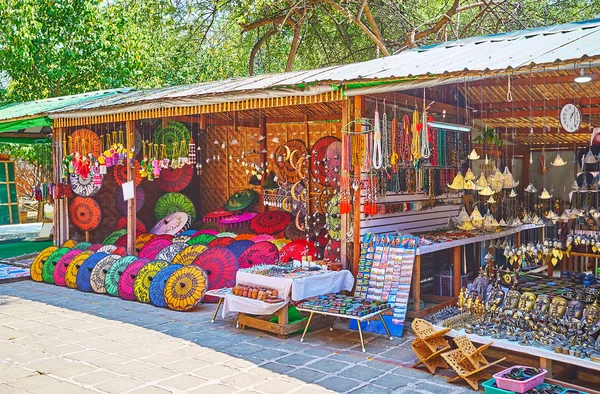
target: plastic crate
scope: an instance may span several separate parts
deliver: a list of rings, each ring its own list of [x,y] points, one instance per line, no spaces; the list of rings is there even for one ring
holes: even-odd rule
[[[575,393],[582,394],[588,394],[588,393],[581,391],[580,391],[573,389],[566,389],[560,394],[577,394]]]
[[[501,389],[497,387],[494,387],[495,381],[494,377],[482,383],[482,385],[486,394],[514,394],[514,392],[506,390]]]
[[[525,381],[518,381],[510,379],[504,378],[503,379],[502,375],[509,372],[515,368],[531,368],[527,366],[523,366],[517,365],[506,369],[498,373],[493,375],[493,379],[494,378],[498,387],[504,390],[512,391],[518,393],[524,393],[529,390],[543,383],[544,379],[546,375],[547,371],[543,369],[540,369],[542,372]]]

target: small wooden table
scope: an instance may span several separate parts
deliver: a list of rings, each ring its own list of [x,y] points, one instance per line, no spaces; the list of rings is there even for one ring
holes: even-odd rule
[[[219,288],[221,289],[216,289],[210,290],[205,293],[205,296],[213,296],[219,298],[215,311],[212,318],[211,323],[214,323],[221,306],[226,295],[232,293],[232,288]]]
[[[356,320],[362,348],[362,352],[366,352],[362,331],[361,322],[368,321],[377,316],[378,316],[382,323],[390,340],[394,340],[382,315],[384,313],[391,310],[393,308],[387,308],[367,315],[361,316],[357,316],[344,314],[330,313],[330,312],[301,308],[297,307],[298,311],[310,313],[307,323],[300,341],[303,342],[308,329],[311,323],[314,314],[333,317],[338,317],[351,320]],[[330,330],[333,330],[333,324],[330,328]]]

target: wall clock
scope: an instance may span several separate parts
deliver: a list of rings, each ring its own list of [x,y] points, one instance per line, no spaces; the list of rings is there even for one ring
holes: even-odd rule
[[[576,131],[580,128],[582,117],[581,111],[578,107],[573,104],[569,103],[562,107],[560,111],[560,122],[563,129],[568,132],[572,133]]]

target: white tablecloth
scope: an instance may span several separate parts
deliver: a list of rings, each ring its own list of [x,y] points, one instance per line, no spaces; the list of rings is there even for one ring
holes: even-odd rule
[[[274,313],[287,304],[290,300],[299,301],[311,297],[325,294],[338,292],[344,290],[351,291],[354,284],[354,279],[352,275],[349,271],[345,270],[344,271],[319,273],[304,277],[291,278],[273,277],[238,271],[236,279],[237,284],[251,285],[265,287],[278,290],[279,298],[286,300],[283,303],[271,304],[256,300],[229,294],[225,296],[222,314],[224,318],[229,312],[241,312],[256,315],[269,315]]]

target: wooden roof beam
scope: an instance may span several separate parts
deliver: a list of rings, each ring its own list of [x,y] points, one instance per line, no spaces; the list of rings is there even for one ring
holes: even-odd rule
[[[389,93],[378,95],[378,99],[387,99],[386,104],[391,105],[395,104],[402,107],[414,108],[415,102],[422,111],[423,97],[413,96],[408,94],[395,92],[393,93]],[[447,115],[452,115],[456,116],[462,109],[454,105],[435,100],[429,111],[442,114],[445,109]],[[432,100],[426,97],[426,103],[429,104]]]
[[[527,101],[505,102],[507,101],[499,102],[494,102],[479,104],[480,103],[473,104],[474,108],[487,111],[492,110],[510,110],[514,107],[516,109],[528,108],[531,106],[534,108],[549,106],[554,107],[559,106],[561,107],[570,103],[574,103],[574,98],[565,98],[558,101],[556,100],[536,100],[531,102]],[[579,105],[586,106],[600,104],[600,97],[593,97],[591,98],[583,98],[577,101]]]
[[[528,74],[520,74],[520,77],[511,77],[511,86],[524,86],[545,84],[546,85],[570,83],[575,83],[574,81],[575,75],[548,76],[544,77],[542,76],[532,77]],[[481,81],[475,81],[468,83],[467,88],[477,88],[481,86],[488,87],[506,86],[507,80],[508,77],[505,76],[501,77],[490,77]],[[585,74],[592,76],[592,81],[600,81],[600,75],[597,75],[590,72]],[[548,69],[547,72],[552,72],[552,69]]]
[[[534,117],[551,117],[558,118],[560,110],[555,109],[546,110],[536,110],[532,111],[528,110],[510,111],[500,112],[486,113],[487,117],[480,118],[476,120],[482,119],[486,120],[519,118],[521,117],[525,118]],[[582,114],[585,115],[600,114],[600,107],[585,107],[581,109]]]

